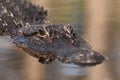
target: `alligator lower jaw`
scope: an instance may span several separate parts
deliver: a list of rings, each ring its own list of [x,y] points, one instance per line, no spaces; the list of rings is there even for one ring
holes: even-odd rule
[[[85,63],[74,63],[76,64],[83,67],[90,66],[95,66],[102,63],[104,61],[100,61],[98,62]]]

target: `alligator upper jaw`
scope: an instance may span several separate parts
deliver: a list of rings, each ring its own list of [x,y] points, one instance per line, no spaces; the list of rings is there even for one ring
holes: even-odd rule
[[[101,63],[105,60],[105,57],[101,55],[101,54],[91,49],[91,48],[86,41],[83,41],[83,39],[76,38],[77,40],[76,45],[72,44],[70,40],[66,37],[58,38],[53,39],[52,42],[48,43],[46,41],[42,40],[39,38],[26,36],[20,36],[16,38],[13,41],[16,45],[22,48],[28,53],[32,56],[38,58],[40,63],[44,64],[51,63],[53,61],[58,60],[64,63],[73,63],[80,66],[94,66]]]
[[[83,53],[85,54],[81,53],[77,52],[79,53],[73,53],[72,55],[61,57],[62,56],[57,56],[57,59],[62,62],[65,63],[73,63],[80,66],[84,67],[85,66],[94,66],[98,64],[100,64],[105,60],[107,59],[102,55],[95,51],[94,51],[90,53]],[[85,52],[85,51],[84,50],[84,52]]]

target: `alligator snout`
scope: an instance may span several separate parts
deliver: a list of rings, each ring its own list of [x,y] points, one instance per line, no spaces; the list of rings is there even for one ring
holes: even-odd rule
[[[80,53],[72,56],[73,62],[78,65],[85,66],[92,66],[102,63],[105,59],[105,57],[98,53],[99,52],[93,51],[89,53],[84,52],[86,53]]]

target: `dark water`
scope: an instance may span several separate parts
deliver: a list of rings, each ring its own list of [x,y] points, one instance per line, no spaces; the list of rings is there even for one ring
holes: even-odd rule
[[[23,51],[15,46],[15,45],[11,43],[9,37],[1,37],[0,40],[0,80],[120,80],[120,52],[120,15],[119,17],[120,11],[120,1],[118,0],[115,3],[114,0],[105,1],[103,0],[99,1],[95,0],[91,1],[92,2],[81,0],[59,0],[61,1],[55,0],[35,0],[32,2],[40,5],[40,4],[45,6],[45,9],[47,9],[49,14],[49,19],[52,23],[56,24],[65,23],[69,23],[75,25],[74,30],[79,34],[87,39],[95,50],[99,51],[102,54],[110,58],[109,59],[109,60],[104,62],[103,64],[98,65],[94,67],[85,67],[85,68],[74,65],[63,64],[55,62],[51,64],[45,65],[40,64],[36,59],[28,55]]]

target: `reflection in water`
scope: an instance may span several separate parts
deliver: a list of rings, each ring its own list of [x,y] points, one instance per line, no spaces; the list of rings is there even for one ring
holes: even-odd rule
[[[23,64],[24,68],[24,69],[21,70],[22,75],[24,78],[24,80],[43,80],[45,75],[44,74],[44,65],[41,64],[37,61],[38,60],[34,58],[29,56],[28,54],[27,56],[25,56]]]
[[[106,41],[108,29],[107,28],[109,27],[105,26],[108,24],[106,22],[108,18],[107,13],[108,15],[107,10],[107,5],[106,5],[104,0],[96,1],[98,0],[92,0],[94,1],[89,1],[87,2],[86,11],[88,15],[86,29],[86,36],[87,34],[90,41],[91,41],[91,45],[93,46],[95,50],[100,51],[98,52],[108,53],[107,50],[107,41]],[[101,80],[102,77],[102,80],[112,80],[112,78],[108,76],[111,76],[111,73],[109,73],[108,68],[109,66],[104,63],[105,64],[102,64],[96,67],[88,69],[91,71],[88,73],[91,73],[88,77],[89,80]],[[96,6],[97,4],[97,8]]]
[[[61,74],[71,76],[79,76],[86,75],[87,74],[85,70],[87,69],[82,67],[72,64],[74,65],[70,64],[64,64],[62,63],[58,66],[64,66],[62,69],[58,70]]]
[[[120,78],[120,68],[119,70],[120,64],[119,54],[120,50],[120,30],[120,15],[119,17],[120,10],[120,6],[118,6],[119,2],[119,0],[115,2],[111,0],[107,1],[103,0],[99,0],[101,1],[95,0],[91,1],[87,0],[86,2],[83,0],[62,0],[58,2],[57,0],[34,0],[33,2],[35,3],[44,5],[47,10],[48,8],[49,17],[51,22],[58,24],[59,23],[70,23],[74,25],[76,25],[75,29],[78,33],[83,32],[84,32],[87,38],[90,42],[94,49],[108,56],[109,56],[109,61],[107,61],[100,65],[93,67],[88,68],[88,67],[85,68],[74,65],[63,64],[54,62],[55,63],[44,65],[40,64],[36,59],[26,54],[21,49],[17,49],[16,46],[11,43],[8,38],[4,37],[0,38],[0,80],[119,80]],[[87,26],[85,27],[80,27],[82,26]],[[82,25],[79,27],[77,26]]]
[[[21,64],[22,60],[22,55],[18,54],[17,54],[15,49],[16,49],[14,45],[12,44],[11,43],[8,39],[9,38],[4,37],[3,36],[1,40],[0,38],[0,79],[3,80],[22,80],[21,75],[20,77],[20,73],[16,72],[20,70],[20,69],[22,66],[18,64]],[[18,68],[19,70],[17,70]]]

